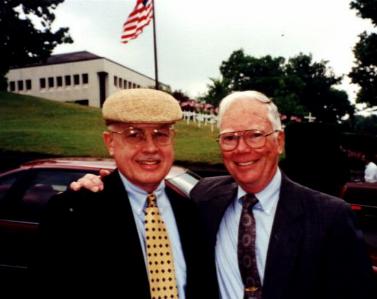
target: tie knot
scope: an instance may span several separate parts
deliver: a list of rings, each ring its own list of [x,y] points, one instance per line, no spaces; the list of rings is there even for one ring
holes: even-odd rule
[[[244,207],[247,208],[252,208],[258,201],[258,200],[254,194],[248,193],[242,197],[242,202]]]
[[[157,201],[157,199],[155,194],[153,193],[149,194],[147,196],[147,207],[156,207],[157,205],[156,199]]]

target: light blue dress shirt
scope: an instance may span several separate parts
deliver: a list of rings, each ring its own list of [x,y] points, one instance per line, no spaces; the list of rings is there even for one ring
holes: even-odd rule
[[[215,251],[216,251],[216,267],[219,284],[221,298],[226,299],[243,299],[244,287],[239,270],[237,253],[238,231],[240,218],[242,207],[241,197],[246,193],[241,187],[238,187],[237,196],[232,203],[228,206],[221,222],[217,236]],[[273,222],[279,197],[281,182],[281,171],[278,169],[275,175],[266,188],[259,193],[255,194],[259,202],[253,208],[253,212],[256,224],[256,258],[258,271],[263,285],[265,266],[268,246]]]
[[[180,239],[177,226],[172,208],[165,191],[165,183],[163,181],[154,192],[157,198],[157,203],[161,216],[165,223],[171,244],[178,287],[179,297],[181,299],[185,299],[186,275],[186,266]],[[145,232],[144,221],[145,217],[144,210],[146,207],[146,198],[148,193],[130,182],[130,181],[119,172],[122,181],[127,191],[131,206],[144,256],[144,259],[147,267]]]

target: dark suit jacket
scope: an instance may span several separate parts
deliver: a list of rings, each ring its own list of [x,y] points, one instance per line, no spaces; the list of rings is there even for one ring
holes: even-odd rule
[[[44,217],[40,225],[38,239],[39,244],[32,270],[39,281],[34,283],[39,291],[43,290],[44,294],[52,298],[66,296],[89,298],[93,296],[105,298],[150,298],[147,272],[136,226],[127,194],[117,170],[103,180],[105,188],[102,192],[94,193],[85,190],[78,192],[66,192],[51,199]],[[167,187],[166,191],[172,206],[179,233],[187,268],[187,277],[186,298],[213,298],[210,294],[206,264],[208,260],[202,247],[202,240],[198,224],[198,216],[195,204]]]
[[[283,175],[279,199],[268,248],[263,287],[263,299],[325,299],[352,299],[377,298],[374,289],[371,264],[368,258],[360,230],[356,226],[352,212],[346,203],[342,200],[310,189],[293,182]],[[230,176],[204,178],[191,192],[191,196],[199,205],[204,223],[213,260],[217,233],[222,218],[227,207],[236,196],[237,184]]]

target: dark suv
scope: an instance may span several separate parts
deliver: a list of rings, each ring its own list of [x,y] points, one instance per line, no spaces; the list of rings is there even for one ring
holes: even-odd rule
[[[375,272],[377,275],[377,183],[355,182],[347,182],[344,186],[341,192],[341,197],[350,204],[352,209],[355,213],[357,215],[358,221],[363,231],[368,248],[374,267]]]

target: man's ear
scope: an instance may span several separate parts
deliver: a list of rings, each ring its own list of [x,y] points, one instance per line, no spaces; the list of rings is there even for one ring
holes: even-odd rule
[[[111,155],[109,156],[113,156],[114,152],[114,143],[113,134],[111,132],[105,131],[103,133],[103,139],[109,154]]]
[[[280,131],[279,130],[277,139],[278,145],[278,150],[279,154],[282,154],[284,152],[285,146],[285,133],[284,131]]]

